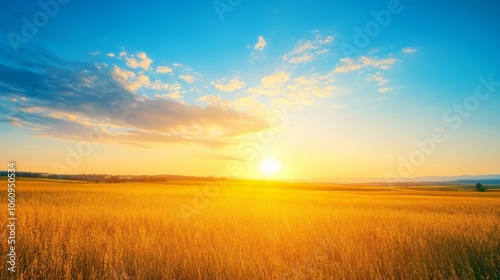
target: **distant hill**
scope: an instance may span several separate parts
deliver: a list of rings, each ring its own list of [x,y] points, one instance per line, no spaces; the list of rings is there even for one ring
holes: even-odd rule
[[[494,175],[472,175],[450,176],[424,176],[420,177],[406,178],[402,177],[393,179],[392,182],[397,183],[415,183],[420,182],[424,183],[439,182],[470,183],[475,183],[479,182],[485,184],[500,184],[500,174],[496,174]],[[388,183],[386,178],[377,177],[369,178],[365,178],[345,177],[343,178],[315,178],[311,179],[289,180],[287,181],[298,182],[313,182],[336,183]]]
[[[454,183],[467,184],[473,184],[478,183],[478,182],[486,185],[487,184],[500,184],[500,179],[481,179],[477,180],[463,180],[453,181]]]

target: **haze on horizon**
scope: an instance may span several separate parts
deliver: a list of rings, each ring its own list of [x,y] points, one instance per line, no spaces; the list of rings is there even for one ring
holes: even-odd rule
[[[20,171],[59,173],[225,175],[237,177],[298,179],[321,178],[367,178],[498,174],[500,169],[500,78],[498,2],[490,1],[436,3],[432,1],[359,1],[344,3],[295,1],[293,5],[288,1],[222,1],[174,2],[70,1],[46,1],[27,3],[7,2],[0,13],[2,18],[0,46],[0,128],[2,139],[0,154],[3,162],[15,160]]]

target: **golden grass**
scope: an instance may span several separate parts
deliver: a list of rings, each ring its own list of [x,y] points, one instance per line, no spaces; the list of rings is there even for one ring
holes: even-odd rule
[[[61,183],[50,181],[21,179],[17,182],[18,214],[17,251],[19,263],[16,279],[500,279],[500,192],[432,191],[394,190],[388,188],[384,191],[312,191],[245,187],[243,183],[222,189],[219,195],[210,200],[210,205],[186,220],[179,208],[182,203],[191,204],[194,189],[202,189],[203,185],[173,185],[158,183],[96,184],[90,183]],[[2,198],[0,208],[7,210],[5,187],[0,193]],[[3,257],[7,251],[6,239],[2,238],[1,247]],[[7,279],[7,266],[4,262],[0,278]],[[1,236],[7,236],[6,227],[2,227]]]

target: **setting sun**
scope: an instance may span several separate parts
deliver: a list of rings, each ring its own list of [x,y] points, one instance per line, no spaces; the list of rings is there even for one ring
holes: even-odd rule
[[[262,173],[268,175],[275,175],[281,171],[281,163],[277,158],[273,156],[270,156],[266,158],[261,162],[260,167]]]

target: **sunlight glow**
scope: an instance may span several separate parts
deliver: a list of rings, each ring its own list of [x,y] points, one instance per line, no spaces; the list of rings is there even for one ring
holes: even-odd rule
[[[279,160],[275,157],[274,156],[271,156],[267,157],[261,162],[260,167],[262,173],[268,175],[275,175],[281,171],[281,164]]]

